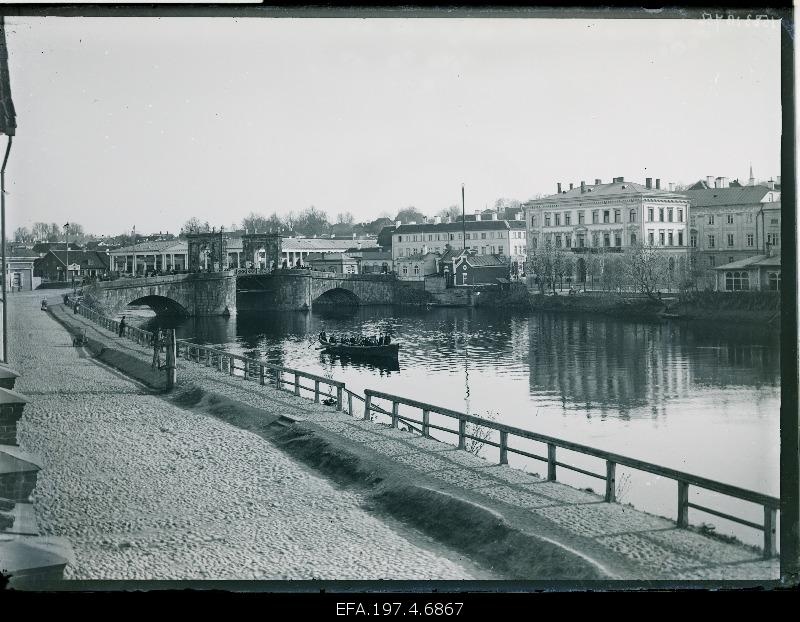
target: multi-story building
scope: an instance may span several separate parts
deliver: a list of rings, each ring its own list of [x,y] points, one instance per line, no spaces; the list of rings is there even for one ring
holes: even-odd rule
[[[552,247],[582,253],[599,251],[620,252],[637,243],[657,247],[673,255],[686,255],[689,245],[689,202],[686,196],[675,191],[662,189],[660,179],[647,178],[645,185],[627,181],[622,176],[604,184],[598,178],[592,186],[582,181],[577,188],[570,184],[570,190],[562,190],[560,182],[556,194],[533,200],[524,204],[526,216],[528,248],[529,256],[549,241]],[[577,269],[579,282],[585,279],[585,262],[579,258]]]
[[[766,185],[744,186],[729,186],[724,178],[719,178],[716,183],[717,187],[710,187],[700,182],[685,192],[691,204],[691,213],[689,227],[689,244],[692,251],[692,261],[696,268],[696,274],[709,284],[714,282],[716,267],[745,259],[753,256],[779,252],[781,232],[781,212],[780,191]]]
[[[392,234],[392,257],[395,262],[400,258],[433,252],[442,255],[450,248],[457,249],[468,248],[481,255],[496,255],[508,258],[512,262],[524,263],[527,250],[527,234],[524,220],[497,220],[497,213],[492,213],[484,220],[479,213],[475,215],[475,220],[469,220],[453,222],[442,222],[440,217],[435,217],[432,223],[397,225]]]
[[[350,256],[345,253],[334,252],[330,253],[312,253],[306,257],[306,264],[314,270],[339,274],[358,274],[358,259]]]

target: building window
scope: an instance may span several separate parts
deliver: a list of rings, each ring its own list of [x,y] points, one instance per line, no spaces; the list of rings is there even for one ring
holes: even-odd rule
[[[621,236],[619,233],[615,234],[615,246],[620,247],[622,243]]]
[[[585,246],[585,235],[579,233],[578,238],[578,247],[580,248],[584,248]]]
[[[673,246],[674,244],[673,235],[673,231],[669,231],[668,234],[668,244],[669,246]]]
[[[631,243],[633,245],[635,245],[637,241],[637,237],[635,233],[632,233],[630,237]]]
[[[713,267],[714,265],[715,267],[715,258],[713,255],[708,257],[709,261],[709,266]]]
[[[593,247],[598,247],[599,245],[599,234],[597,233],[593,233],[592,238],[592,243]]]
[[[598,210],[594,210],[593,212],[592,210],[592,224],[598,224],[599,222],[599,212]]]
[[[414,275],[419,275],[420,271],[420,269],[418,265],[414,265]]]
[[[621,210],[615,208],[614,213],[614,222],[617,223],[621,222]]]
[[[502,245],[498,247],[498,253],[499,255],[503,255],[504,253],[504,248]]]
[[[607,233],[605,233],[604,236],[604,246],[606,247],[610,247],[610,235]],[[608,213],[607,211],[606,214]]]
[[[744,291],[749,290],[749,273],[746,271],[733,271],[725,273],[725,287],[726,291]]]
[[[650,246],[654,245],[654,232],[653,230],[649,230],[648,233],[648,241]]]
[[[734,246],[734,234],[730,233],[728,234],[727,235],[727,244],[729,247]]]
[[[670,208],[668,210],[668,222],[673,222],[673,210],[674,209]]]
[[[468,234],[467,232],[465,235],[467,240],[471,239],[470,236],[469,232]]]
[[[767,243],[771,245],[778,245],[779,243],[779,238],[778,234],[774,233],[768,233],[767,236]]]
[[[775,225],[779,224],[779,219],[775,218],[771,219],[771,225]]]
[[[578,211],[578,224],[584,224],[585,220],[584,212],[582,211]]]
[[[402,236],[397,236],[397,240],[398,242],[402,242]]]
[[[714,215],[708,215],[708,225],[714,225]]]
[[[684,232],[680,231],[678,233],[678,246],[683,246],[683,233]]]
[[[733,224],[734,222],[734,215],[732,214],[727,214],[727,224]]]
[[[560,234],[556,234],[558,235],[555,235],[555,244],[556,248],[560,248],[562,245],[562,239]]]
[[[538,238],[535,236],[534,236],[531,241],[532,241],[532,249],[537,249],[538,247]]]
[[[683,222],[683,210],[679,208],[677,211],[678,217],[678,222]]]
[[[769,290],[776,291],[781,291],[781,273],[773,272],[768,272],[768,284]]]
[[[708,235],[708,247],[710,248],[714,248],[715,246],[715,236],[713,235]]]
[[[636,211],[635,209],[631,209],[629,213],[629,222],[636,222]]]
[[[535,214],[531,216],[531,225],[534,229],[536,226],[536,216]]]
[[[567,227],[571,225],[571,212],[565,212],[564,217],[564,223]]]
[[[664,208],[659,208],[659,222],[664,222]]]
[[[481,249],[481,254],[486,254],[487,248],[486,246],[482,246]]]
[[[728,263],[733,263],[734,259],[734,257],[733,256],[729,256],[728,259]]]
[[[572,241],[571,236],[570,234],[566,234],[565,237],[565,247],[567,248],[571,248],[572,246]]]
[[[666,245],[665,244],[665,234],[664,230],[659,230],[659,244],[662,246]]]
[[[466,271],[462,273],[462,285],[466,285],[467,283],[467,273]]]
[[[754,244],[754,234],[747,234],[746,237],[746,245],[751,248]]]
[[[408,274],[408,268],[407,266],[403,266],[402,271],[403,274],[406,275]]]
[[[603,223],[609,223],[610,221],[610,211],[608,210],[604,210],[603,213]]]
[[[486,234],[487,233],[483,232],[481,234],[481,239],[486,239]]]
[[[651,222],[654,220],[654,208],[648,208],[648,221]]]
[[[554,216],[554,226],[560,226],[561,222],[560,223],[561,214],[559,213],[555,213]]]
[[[690,245],[693,249],[697,247],[697,235],[693,233],[690,237]]]
[[[550,225],[550,214],[548,213],[547,212],[544,216],[544,225],[545,227],[549,227]]]
[[[694,216],[690,216],[690,225],[691,227],[695,227],[696,225],[696,217]]]

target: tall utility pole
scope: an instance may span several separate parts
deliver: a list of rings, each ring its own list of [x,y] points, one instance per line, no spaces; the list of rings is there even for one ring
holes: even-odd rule
[[[16,128],[16,115],[10,91],[10,81],[8,65],[8,53],[6,45],[4,16],[0,16],[0,132],[9,137],[0,173],[0,254],[2,258],[2,289],[3,311],[2,328],[3,336],[3,362],[8,363],[7,297],[6,270],[6,253],[5,244],[6,240],[5,225],[5,172]]]
[[[466,236],[465,215],[465,190],[463,182],[462,184],[462,249],[465,250],[466,248]]]

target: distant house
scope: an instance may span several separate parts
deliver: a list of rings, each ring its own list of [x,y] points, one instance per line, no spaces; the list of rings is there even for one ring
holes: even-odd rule
[[[495,285],[499,283],[508,282],[511,268],[511,264],[508,257],[496,255],[478,255],[468,251],[460,250],[454,252],[440,263],[441,272],[445,275],[448,286],[456,286]]]
[[[763,255],[757,255],[749,258],[732,262],[715,268],[716,276],[716,291],[781,291],[781,258],[778,254],[773,256]]]
[[[437,274],[437,261],[440,255],[433,252],[426,253],[394,258],[394,266],[398,279],[408,281],[424,281],[426,276]]]
[[[364,274],[387,274],[393,271],[393,263],[390,251],[382,249],[378,247],[372,247],[368,248],[352,248],[347,250],[348,255],[358,260],[359,266],[359,273]]]
[[[69,282],[73,279],[78,280],[87,277],[95,277],[105,275],[109,270],[109,256],[104,252],[81,250],[51,250],[34,261],[34,276],[38,276],[44,281],[58,281]]]
[[[30,248],[18,246],[14,246],[9,249],[6,258],[6,286],[9,292],[20,291],[30,291],[37,288],[41,281],[40,277],[34,276],[34,263],[40,256]]]
[[[359,260],[345,253],[333,252],[335,253],[311,253],[305,259],[305,263],[314,270],[325,272],[331,272],[337,274],[358,274],[358,266]]]

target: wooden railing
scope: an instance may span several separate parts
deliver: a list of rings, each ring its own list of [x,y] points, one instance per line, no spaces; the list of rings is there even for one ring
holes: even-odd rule
[[[84,316],[106,329],[120,336],[126,337],[140,345],[152,346],[154,337],[153,333],[125,324],[122,335],[120,335],[120,322],[106,317],[87,307],[79,305],[78,309],[78,313]]]
[[[301,396],[303,390],[313,394],[315,402],[319,403],[324,395],[335,401],[337,410],[343,410],[343,395],[346,383],[300,370],[273,364],[202,345],[195,344],[184,340],[177,340],[177,357],[209,367],[214,367],[219,371],[234,376],[238,370],[246,380],[256,380],[262,385],[269,384],[280,390],[287,390],[286,384],[295,395]],[[313,386],[303,384],[303,380],[313,381]],[[325,386],[329,388],[329,394],[322,393]],[[335,399],[332,392],[335,391]]]
[[[547,463],[547,480],[556,481],[557,466],[605,481],[605,502],[616,501],[616,467],[619,465],[675,480],[678,486],[677,513],[677,527],[689,527],[688,510],[692,508],[763,531],[763,551],[765,559],[776,555],[776,523],[780,500],[774,497],[714,480],[568,441],[499,423],[438,406],[378,391],[367,389],[365,393],[364,419],[370,419],[373,411],[390,416],[392,426],[397,428],[399,421],[421,425],[422,436],[430,437],[432,429],[456,435],[459,449],[465,449],[467,438],[499,448],[499,464],[507,464],[509,452]],[[762,506],[764,514],[764,524],[756,523],[710,508],[689,502],[689,486],[694,486]],[[597,473],[557,460],[557,447],[602,459],[606,466],[605,473]],[[540,442],[547,445],[547,456],[538,455],[509,446],[509,436]],[[467,423],[499,432],[499,443],[467,433]],[[458,430],[430,423],[430,413],[435,413],[458,421]],[[413,419],[399,414],[399,405],[405,405],[422,410],[422,419]],[[375,398],[391,402],[391,412],[374,405]]]

